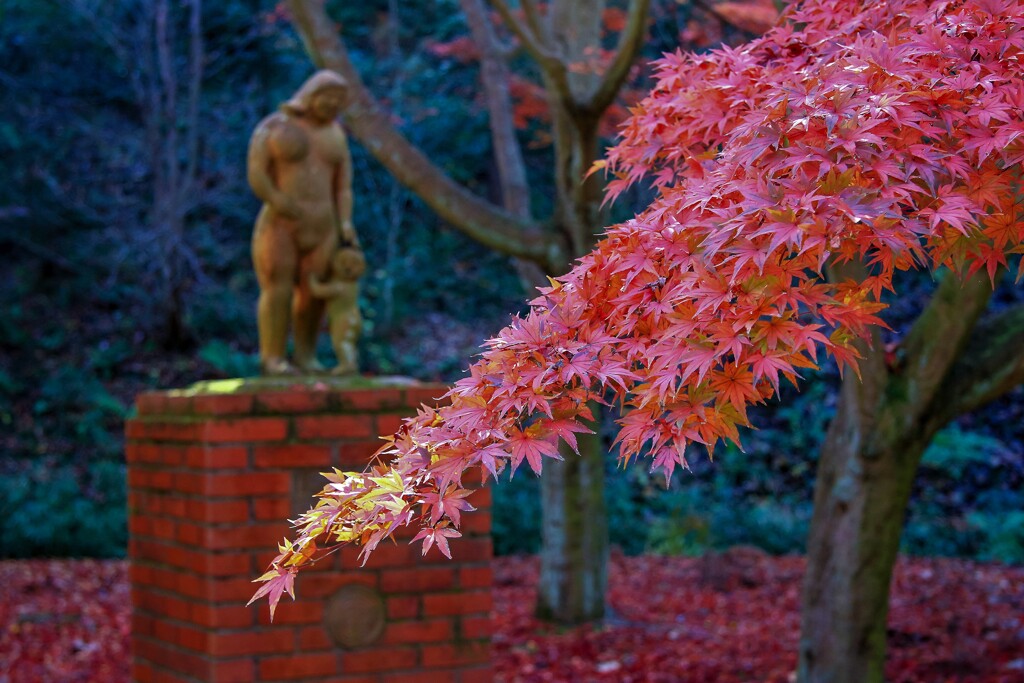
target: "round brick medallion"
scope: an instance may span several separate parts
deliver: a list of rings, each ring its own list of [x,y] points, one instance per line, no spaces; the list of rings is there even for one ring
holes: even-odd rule
[[[363,585],[349,584],[338,590],[328,601],[325,608],[324,625],[328,633],[335,643],[341,647],[349,649],[361,647],[371,644],[380,637],[384,629],[386,618],[385,604],[382,597],[376,590]]]

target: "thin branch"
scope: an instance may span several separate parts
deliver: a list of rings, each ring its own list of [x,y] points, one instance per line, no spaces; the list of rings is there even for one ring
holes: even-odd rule
[[[459,0],[481,56],[481,80],[486,96],[493,147],[501,187],[502,201],[505,208],[515,216],[530,220],[530,192],[522,152],[516,137],[511,96],[509,90],[510,74],[506,63],[502,60],[496,35],[482,0]]]
[[[720,22],[727,25],[732,26],[733,24],[730,20],[719,12],[714,6],[714,5],[704,0],[691,0],[692,4],[706,13],[710,15]]]
[[[33,254],[38,258],[53,264],[72,274],[81,275],[86,275],[87,271],[80,265],[68,259],[59,253],[15,233],[1,233],[0,241],[7,241]]]
[[[179,195],[179,202],[192,194],[197,180],[199,153],[200,103],[205,61],[203,36],[201,22],[201,0],[191,0],[191,9],[189,25],[189,79],[187,96],[186,141],[186,165]]]
[[[172,54],[174,43],[173,21],[169,19],[169,6],[167,0],[159,0],[156,12],[156,33],[158,68],[162,90],[162,103],[164,146],[162,163],[165,167],[167,181],[163,191],[172,192],[178,188],[180,171],[177,161],[178,147],[177,109],[178,81]]]
[[[624,83],[644,41],[650,0],[630,0],[626,25],[619,37],[615,55],[601,82],[585,107],[593,113],[599,114],[613,103]]]
[[[551,49],[549,45],[535,34],[515,16],[505,0],[489,0],[492,5],[512,32],[516,36],[544,74],[546,78],[566,103],[572,106],[576,104],[572,99],[567,67],[563,59]]]
[[[519,40],[522,45],[538,64],[554,58],[541,34],[537,32],[539,26],[534,26],[532,20],[529,27],[517,18],[505,0],[490,0],[490,4],[495,8],[505,24]]]
[[[350,84],[342,115],[352,134],[396,179],[415,193],[443,219],[481,244],[514,257],[526,259],[552,269],[563,261],[557,242],[536,239],[531,235],[539,231],[534,224],[519,219],[508,212],[474,195],[454,181],[405,138],[390,122],[390,118],[367,89],[350,59],[346,48],[324,8],[323,0],[288,0],[293,21],[314,63],[319,67],[332,69],[344,77]]]
[[[550,36],[546,35],[546,30],[540,16],[535,0],[520,0],[520,4],[524,11],[527,23],[536,36],[538,36],[541,41],[545,42],[549,40]]]

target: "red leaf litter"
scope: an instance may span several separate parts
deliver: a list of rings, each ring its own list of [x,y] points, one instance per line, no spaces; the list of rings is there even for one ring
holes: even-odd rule
[[[613,557],[610,570],[612,616],[604,627],[565,630],[544,626],[531,616],[539,567],[536,558],[501,558],[495,561],[495,638],[496,683],[530,682],[703,683],[787,683],[794,680],[799,619],[797,609],[804,560],[794,557],[770,558],[753,549],[739,548],[703,558]],[[901,559],[897,569],[890,617],[887,680],[891,683],[1024,683],[1024,569],[942,559]],[[126,563],[120,561],[38,560],[0,562],[0,683],[124,683],[130,679],[130,602]]]
[[[799,622],[798,605],[804,560],[796,557],[771,558],[751,548],[738,548],[699,559],[648,556],[613,558],[609,574],[611,618],[605,628],[562,630],[542,626],[532,615],[538,571],[536,558],[504,558],[496,561],[495,614],[498,621],[494,641],[499,682],[731,683],[735,682],[784,683],[795,680]],[[1024,683],[1024,569],[943,559],[902,559],[898,564],[890,613],[887,679],[890,683]]]
[[[127,577],[127,564],[121,561],[77,560],[0,561],[0,683],[113,683],[130,680],[130,593]]]

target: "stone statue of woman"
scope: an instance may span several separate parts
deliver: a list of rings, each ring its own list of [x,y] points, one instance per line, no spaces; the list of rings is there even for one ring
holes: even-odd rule
[[[352,164],[346,136],[336,120],[346,94],[347,82],[334,71],[322,70],[312,75],[280,110],[261,121],[253,133],[248,152],[248,180],[255,194],[264,202],[257,219],[252,240],[252,256],[259,286],[258,323],[261,369],[265,375],[283,375],[323,371],[316,359],[316,339],[323,320],[325,301],[312,293],[309,283],[328,279],[330,260],[339,245],[359,247],[352,221]],[[288,362],[286,351],[290,326],[294,336],[294,362]]]

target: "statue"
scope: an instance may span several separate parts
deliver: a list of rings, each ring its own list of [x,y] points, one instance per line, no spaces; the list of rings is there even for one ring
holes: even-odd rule
[[[327,301],[328,328],[338,363],[331,373],[338,375],[349,375],[358,373],[358,361],[356,345],[362,327],[362,319],[358,306],[358,281],[365,270],[365,259],[361,250],[354,247],[343,247],[336,252],[332,258],[330,268],[330,280],[323,282],[317,279],[315,274],[310,274],[310,288],[314,296]]]
[[[258,323],[261,370],[266,375],[289,375],[324,371],[316,358],[316,341],[328,300],[337,320],[347,319],[342,373],[357,371],[354,343],[358,330],[357,285],[348,278],[352,269],[332,274],[331,261],[341,244],[341,255],[355,250],[362,257],[352,221],[352,164],[346,136],[336,120],[349,85],[338,73],[322,69],[308,79],[288,102],[258,124],[251,138],[248,154],[248,180],[255,194],[264,202],[256,221],[252,242],[252,257],[259,286]],[[317,296],[313,290],[318,282],[331,290],[338,277],[351,286],[342,293]],[[288,361],[286,350],[290,326],[294,339],[293,363]],[[330,273],[330,287],[323,283]]]

